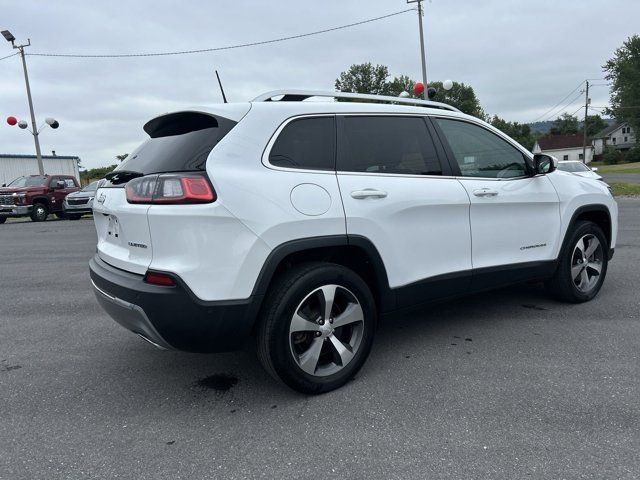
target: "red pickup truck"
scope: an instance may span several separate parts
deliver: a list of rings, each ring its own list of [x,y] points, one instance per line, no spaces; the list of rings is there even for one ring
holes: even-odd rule
[[[63,201],[68,194],[79,190],[79,182],[73,176],[65,175],[31,175],[17,178],[7,185],[0,186],[0,224],[4,223],[8,217],[17,217],[30,216],[33,222],[45,221],[51,212],[62,218],[63,216]]]

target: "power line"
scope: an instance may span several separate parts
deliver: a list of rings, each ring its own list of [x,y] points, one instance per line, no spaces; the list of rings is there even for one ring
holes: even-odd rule
[[[414,10],[411,8],[377,17],[357,22],[344,25],[311,32],[272,39],[268,40],[245,43],[219,47],[178,51],[166,52],[144,53],[114,54],[67,54],[45,53],[29,53],[30,56],[55,57],[78,58],[120,58],[143,57],[167,56],[202,53],[234,49],[268,44],[307,37],[353,27],[385,19],[405,13]]]
[[[574,112],[570,114],[572,116],[576,114],[577,112],[583,108],[583,105],[580,105]]]
[[[16,53],[3,57],[0,58],[0,61],[4,60],[17,55],[20,54],[18,53],[20,52]]]
[[[565,110],[574,104],[582,95],[584,91],[580,91],[577,96],[573,97],[570,101],[563,106],[558,109],[554,107],[550,112],[549,110],[550,115],[545,115],[541,121],[545,121],[550,119],[552,117],[558,115]]]
[[[640,106],[618,106],[620,107],[616,107],[616,109],[623,109],[636,108],[640,108]],[[588,108],[599,109],[603,109],[612,108],[609,106],[591,106]]]
[[[531,122],[529,123],[534,123],[540,119],[540,118],[545,117],[563,102],[577,90],[586,82],[582,80],[582,82],[564,97],[546,112],[539,116]],[[571,103],[574,101],[570,102]]]

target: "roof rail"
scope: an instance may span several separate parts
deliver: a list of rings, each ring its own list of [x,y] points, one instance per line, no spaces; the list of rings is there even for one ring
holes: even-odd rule
[[[274,90],[260,95],[253,99],[252,102],[264,102],[273,101],[275,97],[283,97],[275,101],[301,101],[313,97],[342,98],[356,100],[367,100],[377,102],[403,104],[428,107],[458,112],[461,112],[457,108],[444,103],[410,98],[378,95],[343,92],[333,92],[305,90]]]

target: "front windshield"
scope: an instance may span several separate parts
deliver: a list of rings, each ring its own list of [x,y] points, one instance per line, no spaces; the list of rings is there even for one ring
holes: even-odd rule
[[[560,162],[558,165],[558,169],[568,172],[580,172],[589,171],[589,168],[585,165],[579,162]]]
[[[97,189],[98,181],[95,181],[86,186],[81,190],[84,192],[95,192]]]
[[[41,176],[22,176],[24,177],[19,177],[7,185],[9,187],[20,187],[41,186],[46,184],[47,177]]]

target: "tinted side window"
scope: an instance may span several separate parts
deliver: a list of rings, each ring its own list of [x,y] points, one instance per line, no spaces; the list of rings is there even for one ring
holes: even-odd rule
[[[527,172],[525,157],[518,149],[491,132],[481,127],[467,122],[447,119],[437,118],[436,121],[441,128],[460,168],[462,176],[473,177],[505,178],[525,176]]]
[[[343,171],[423,175],[441,175],[442,171],[433,142],[423,118],[419,117],[379,116],[355,116],[344,118],[344,146],[339,161],[338,170]]]
[[[335,122],[334,117],[312,117],[294,120],[284,127],[274,144],[269,155],[269,161],[272,165],[280,167],[319,170],[335,170]]]

